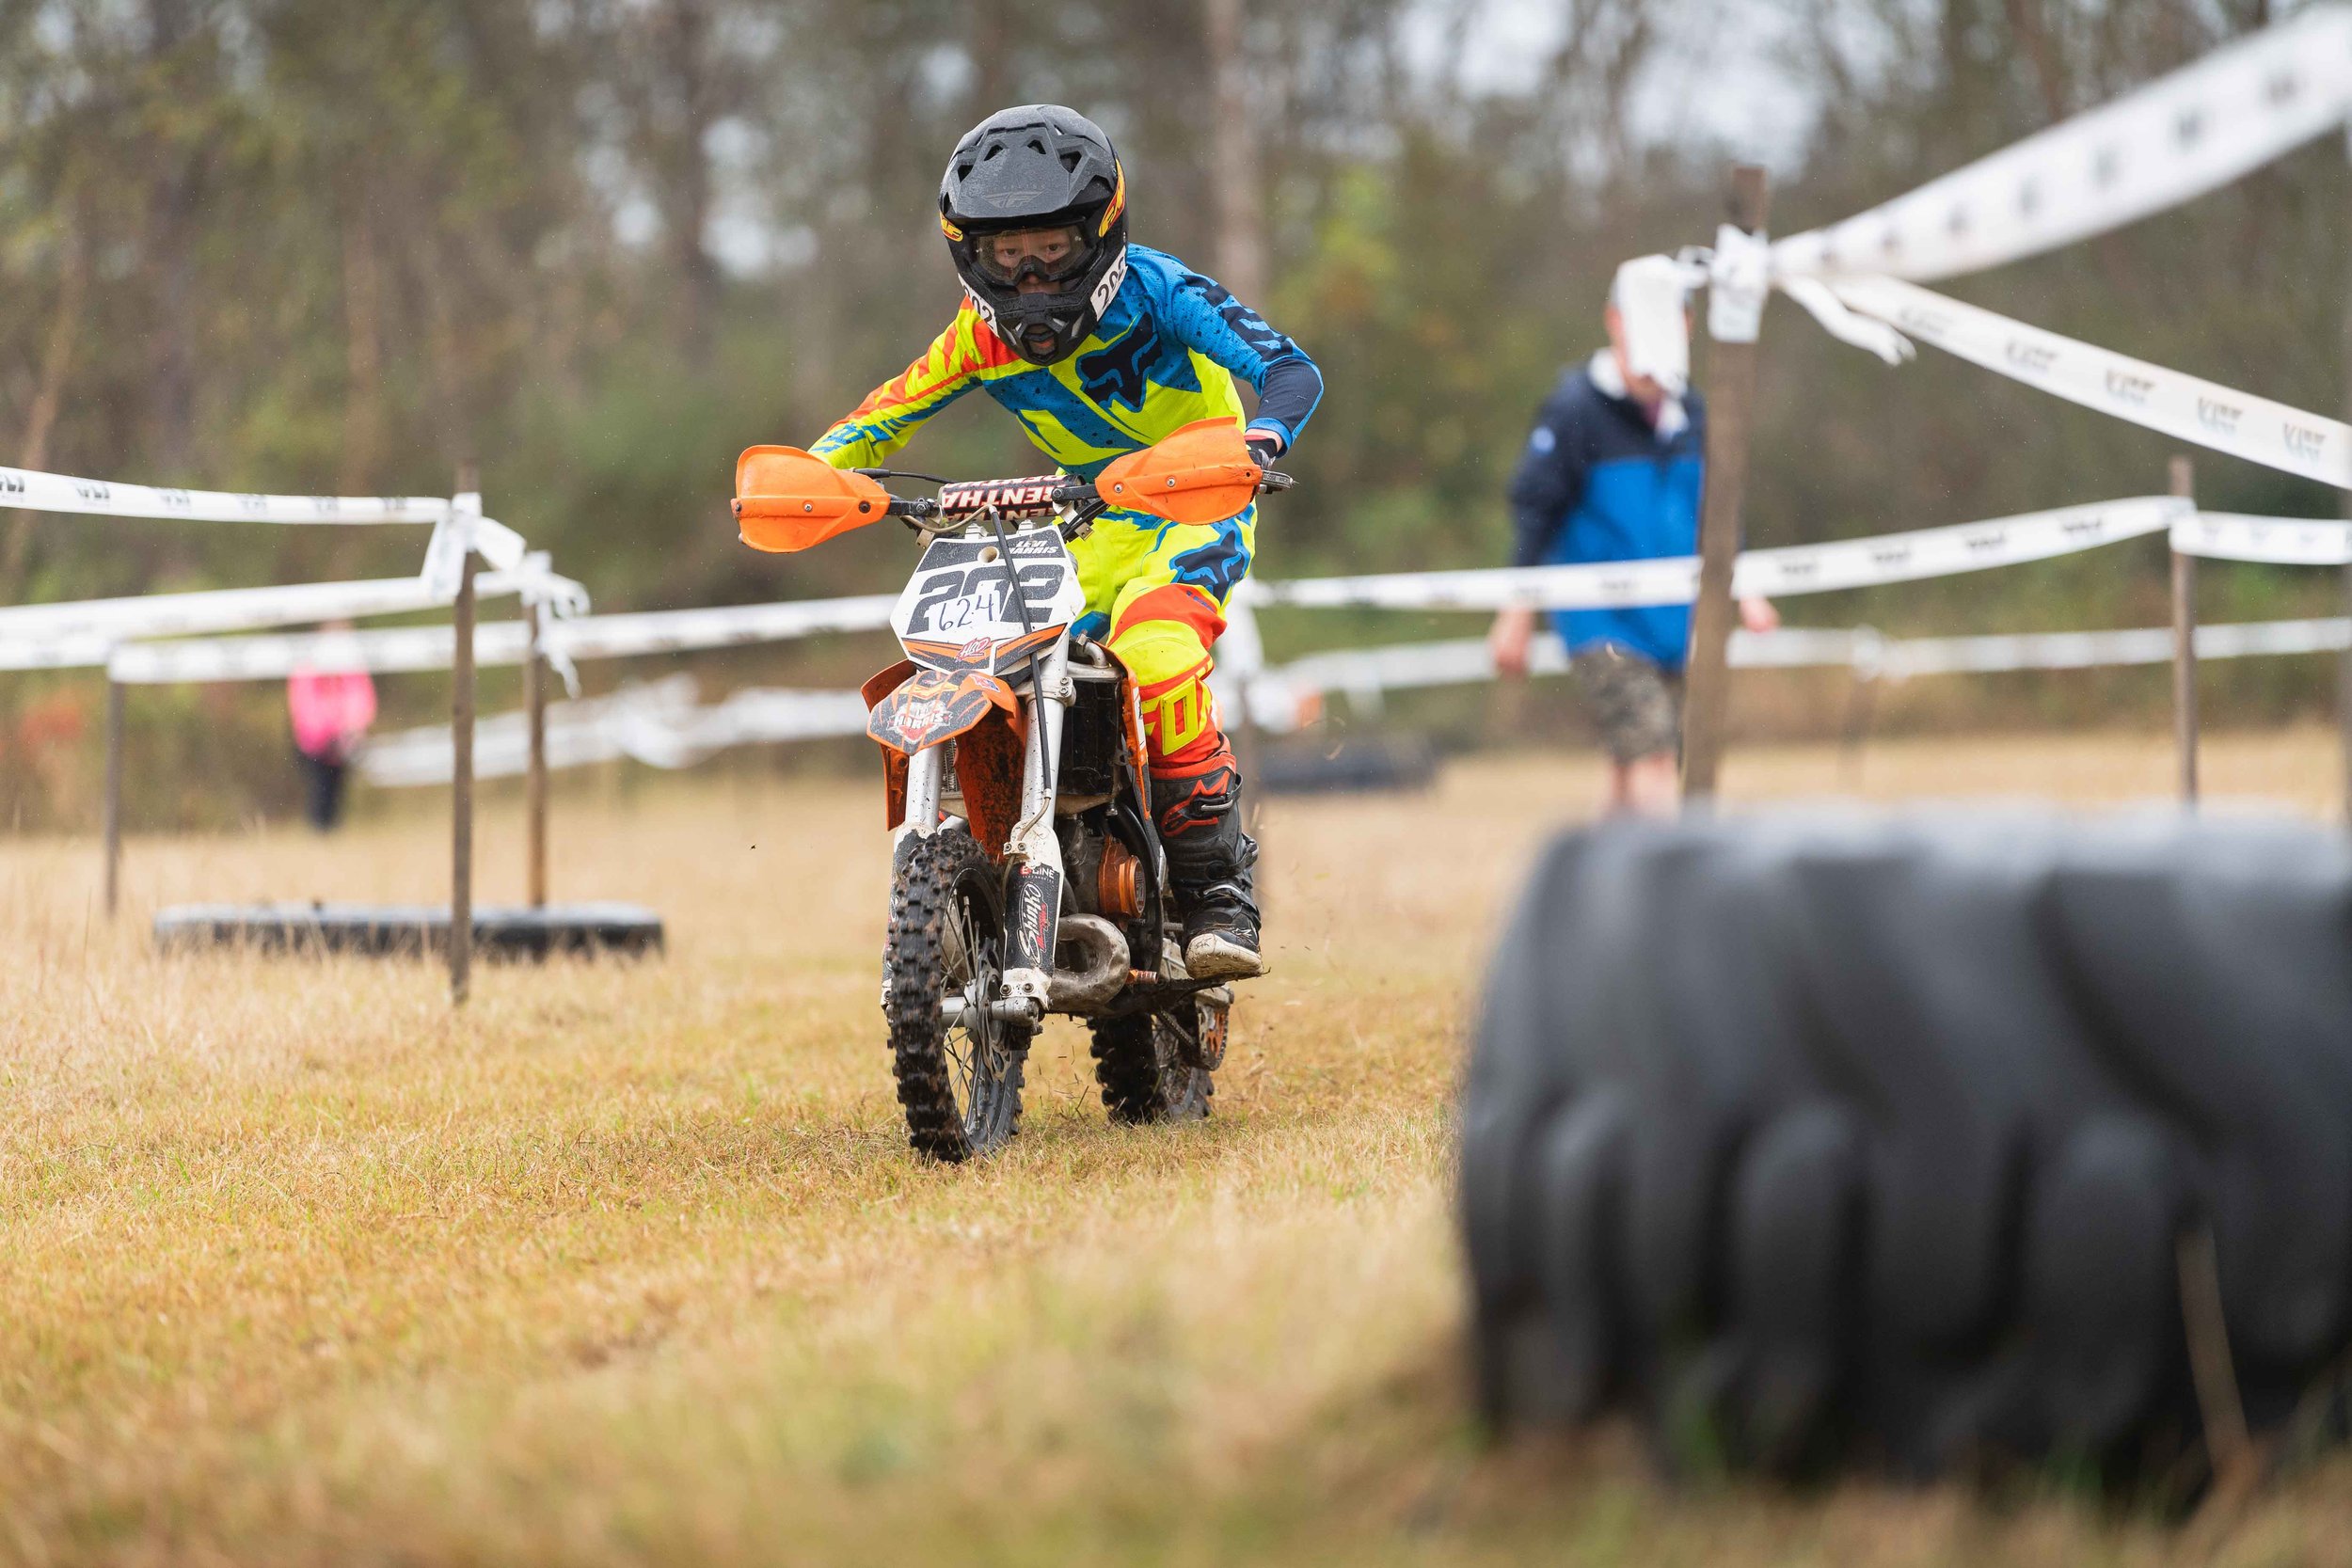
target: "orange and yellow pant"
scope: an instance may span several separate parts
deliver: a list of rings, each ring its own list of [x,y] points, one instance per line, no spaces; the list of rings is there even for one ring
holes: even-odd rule
[[[1189,778],[1230,764],[1231,756],[1206,681],[1214,663],[1211,650],[1225,626],[1224,608],[1249,568],[1254,552],[1255,506],[1236,516],[1212,525],[1176,525],[1131,514],[1112,513],[1097,520],[1090,533],[1072,546],[1087,607],[1078,629],[1108,643],[1138,683],[1152,771],[1159,779]]]

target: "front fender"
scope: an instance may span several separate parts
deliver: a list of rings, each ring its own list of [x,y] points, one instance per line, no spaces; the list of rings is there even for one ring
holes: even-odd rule
[[[941,671],[921,668],[870,707],[867,734],[882,745],[910,756],[970,732],[993,711],[1002,711],[1013,726],[1016,737],[1025,738],[1025,717],[1009,686],[991,673],[970,669]]]

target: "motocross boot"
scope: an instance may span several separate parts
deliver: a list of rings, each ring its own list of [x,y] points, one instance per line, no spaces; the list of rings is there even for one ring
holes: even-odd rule
[[[1221,744],[1207,763],[1175,775],[1153,774],[1152,784],[1152,803],[1167,861],[1171,900],[1182,924],[1185,972],[1196,979],[1252,978],[1265,972],[1261,951],[1260,912],[1253,895],[1257,845],[1242,829],[1240,803],[1242,780],[1229,746]]]

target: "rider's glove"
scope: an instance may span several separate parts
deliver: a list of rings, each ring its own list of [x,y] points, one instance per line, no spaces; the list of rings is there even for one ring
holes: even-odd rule
[[[1279,439],[1268,432],[1253,431],[1247,435],[1246,443],[1251,457],[1261,468],[1271,469],[1283,450]]]

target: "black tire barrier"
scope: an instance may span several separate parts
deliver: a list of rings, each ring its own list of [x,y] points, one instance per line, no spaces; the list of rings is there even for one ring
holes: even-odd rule
[[[1350,736],[1334,751],[1322,744],[1288,742],[1266,747],[1257,761],[1252,780],[1269,795],[1297,795],[1425,791],[1435,786],[1439,758],[1426,738],[1412,735]]]
[[[242,948],[275,954],[349,954],[368,957],[420,958],[446,951],[451,923],[447,906],[381,906],[314,902],[288,902],[258,905],[193,905],[164,909],[152,920],[152,938],[159,952],[176,955],[220,948]],[[526,908],[481,907],[472,911],[473,950],[486,959],[542,960],[553,956],[652,956],[664,951],[664,924],[656,912],[636,905],[600,902]]]
[[[1850,813],[1597,829],[1561,838],[1544,856],[1495,957],[1465,1092],[1461,1173],[1479,1399],[1502,1428],[1577,1423],[1614,1408],[1636,1414],[1668,1461],[1804,1473],[1845,1463],[1922,1476],[2004,1459],[2088,1461],[2108,1479],[2200,1466],[2201,1408],[2183,1312],[2184,1247],[2217,1263],[2217,1305],[2245,1421],[2258,1433],[2287,1422],[2352,1339],[2352,851],[2339,835],[2303,825],[2170,817],[1859,819]],[[2198,1344],[2209,1370],[2220,1335]]]

